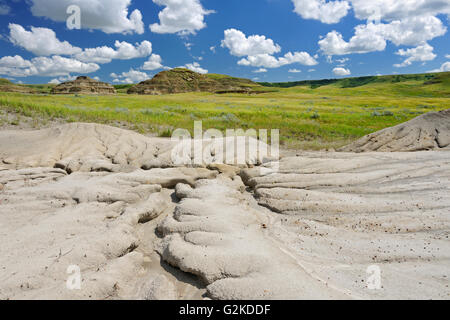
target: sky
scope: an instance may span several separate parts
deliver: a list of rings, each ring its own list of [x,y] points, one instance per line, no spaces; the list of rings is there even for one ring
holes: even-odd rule
[[[182,66],[200,73],[219,73],[261,81],[278,82],[359,76],[450,71],[450,38],[448,32],[450,17],[450,0],[344,0],[338,1],[316,0],[10,0],[0,0],[0,76],[18,83],[59,83],[84,75],[110,83],[136,83],[150,78],[160,71]]]

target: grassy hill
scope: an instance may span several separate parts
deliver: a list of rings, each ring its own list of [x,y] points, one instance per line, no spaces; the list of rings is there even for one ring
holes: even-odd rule
[[[361,77],[357,77],[337,79],[310,80],[291,82],[284,82],[274,83],[264,82],[258,83],[264,86],[282,88],[289,88],[297,86],[309,86],[313,89],[333,84],[341,88],[352,88],[364,86],[370,84],[380,83],[391,84],[413,81],[420,82],[425,85],[434,84],[443,84],[450,85],[450,72],[444,72],[442,73],[410,74],[404,75],[371,76]]]
[[[4,78],[0,78],[0,85],[12,85],[13,83],[9,80]]]
[[[135,85],[136,84],[120,84],[118,85],[114,85],[112,86],[116,89],[117,93],[121,93],[126,94],[128,90],[129,89]]]
[[[313,149],[337,148],[353,141],[364,135],[404,122],[427,112],[448,109],[450,105],[450,72],[434,74],[370,77],[317,81],[304,81],[300,83],[274,84],[264,87],[271,92],[257,95],[232,93],[218,94],[203,92],[195,92],[156,96],[130,95],[122,93],[130,86],[122,85],[117,96],[94,96],[72,95],[63,96],[41,95],[25,95],[17,93],[0,93],[0,108],[33,118],[56,118],[73,121],[105,123],[114,125],[125,124],[130,128],[143,133],[153,133],[166,136],[176,128],[185,128],[192,131],[194,121],[203,120],[203,129],[214,128],[223,130],[235,128],[280,129],[282,143],[287,147]],[[253,84],[247,80],[214,74],[206,76],[219,81],[239,81],[243,84]]]

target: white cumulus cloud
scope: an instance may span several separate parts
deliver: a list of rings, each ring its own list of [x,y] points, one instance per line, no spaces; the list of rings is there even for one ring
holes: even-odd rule
[[[89,48],[85,49],[80,53],[75,55],[75,58],[83,62],[108,63],[115,59],[120,60],[128,60],[132,59],[145,57],[149,56],[152,52],[152,44],[148,41],[144,40],[139,44],[134,45],[124,41],[123,42],[119,41],[115,42],[115,49],[105,46],[94,48]]]
[[[112,81],[115,83],[122,83],[129,84],[138,83],[146,80],[149,79],[149,75],[147,73],[139,71],[132,69],[131,69],[127,72],[122,72],[120,75],[113,73],[110,76],[115,79]]]
[[[297,63],[309,66],[316,65],[317,61],[306,52],[297,52],[293,53],[289,52],[283,56],[278,58],[267,54],[262,54],[253,56],[249,56],[238,61],[238,65],[248,66],[270,68],[278,68],[287,65]]]
[[[447,0],[369,0],[351,0],[355,15],[358,19],[365,20],[379,20],[381,19],[391,21],[406,18],[442,14],[450,15],[450,2]]]
[[[333,73],[338,76],[347,76],[351,74],[351,71],[348,69],[340,67],[337,67],[333,69]]]
[[[221,43],[221,46],[230,50],[230,54],[240,57],[243,56],[250,56],[262,54],[272,54],[277,53],[281,51],[281,47],[277,44],[276,45],[272,39],[268,39],[262,35],[252,35],[248,37],[240,30],[232,29],[228,29],[224,31],[224,39]]]
[[[411,65],[414,62],[421,62],[430,61],[435,59],[437,55],[433,53],[433,47],[428,44],[424,44],[415,48],[411,48],[406,50],[402,49],[399,50],[395,53],[400,56],[407,57],[405,61],[400,64],[395,64],[394,67],[403,67]]]
[[[255,70],[252,72],[257,73],[266,73],[268,70],[264,68],[260,68],[260,69]]]
[[[366,25],[358,25],[355,29],[355,34],[351,37],[349,41],[345,41],[340,33],[336,31],[329,32],[326,37],[318,41],[321,51],[325,54],[330,56],[335,55],[344,55],[356,53],[365,53],[377,51],[384,51],[389,40],[396,45],[406,45],[417,46],[435,38],[444,35],[447,29],[438,18],[431,16],[424,17],[413,17],[398,21],[397,20],[387,24],[376,24],[371,22]]]
[[[10,23],[9,25],[10,33],[9,38],[12,43],[25,49],[37,55],[49,56],[50,55],[70,55],[78,53],[82,51],[81,48],[75,47],[66,41],[60,41],[53,30],[46,28],[31,27],[31,31],[25,30],[21,25]]]
[[[306,65],[316,65],[317,61],[306,52],[289,52],[281,57],[276,57],[272,55],[281,51],[281,47],[272,40],[262,35],[253,35],[248,37],[241,31],[234,29],[229,29],[224,31],[224,39],[222,42],[221,46],[229,49],[231,55],[241,57],[246,56],[238,61],[238,65],[258,67],[261,68],[276,68],[295,63]]]
[[[150,25],[150,30],[155,33],[159,33],[163,34],[168,33],[177,33],[182,35],[193,34],[207,26],[204,20],[205,16],[214,12],[214,11],[204,9],[199,0],[153,0],[155,4],[166,7],[158,14],[160,22],[156,23]]]
[[[156,70],[161,68],[165,68],[162,64],[162,60],[161,56],[156,54],[152,54],[148,60],[148,61],[145,62],[142,68],[142,69],[151,71]]]
[[[83,74],[91,73],[96,71],[100,68],[97,64],[91,63],[84,63],[75,59],[60,57],[62,56],[42,57],[37,57],[30,60],[26,60],[17,55],[15,56],[7,56],[0,59],[0,74],[7,75],[14,77],[43,76],[67,76],[72,73]]]
[[[450,62],[446,62],[444,63],[443,63],[439,69],[437,69],[429,71],[430,72],[449,72],[450,70]]]
[[[126,60],[150,56],[152,52],[152,46],[151,42],[145,40],[134,45],[124,41],[115,41],[114,48],[106,46],[82,49],[72,45],[66,41],[61,41],[57,38],[55,33],[52,29],[31,27],[31,31],[25,30],[22,26],[15,24],[9,24],[10,34],[9,38],[12,43],[23,48],[28,51],[39,56],[64,55],[71,56],[80,61],[89,63],[90,62],[102,64],[109,63],[114,59],[122,60]]]
[[[67,75],[69,76],[65,76],[53,79],[48,82],[50,84],[59,84],[63,82],[72,81],[76,80],[77,76]],[[97,78],[99,77],[94,77],[94,79]]]
[[[61,83],[62,82],[57,79],[53,79],[49,81],[48,84],[53,84],[57,85]]]
[[[337,1],[315,0],[292,0],[295,8],[294,11],[304,19],[312,19],[321,21],[323,23],[329,24],[338,23],[341,19],[347,15],[350,8],[350,4],[346,1]]]
[[[198,62],[194,62],[185,65],[184,68],[186,68],[192,71],[202,74],[204,74],[208,73],[208,70],[201,67],[201,66]]]
[[[131,33],[144,34],[144,25],[142,19],[142,13],[138,10],[134,10],[130,15],[128,9],[131,4],[131,0],[107,0],[109,1],[100,0],[31,0],[32,4],[31,11],[34,16],[45,17],[58,22],[66,22],[68,17],[67,10],[70,5],[78,5],[81,10],[81,28],[86,29],[97,29],[109,34],[112,33]]]

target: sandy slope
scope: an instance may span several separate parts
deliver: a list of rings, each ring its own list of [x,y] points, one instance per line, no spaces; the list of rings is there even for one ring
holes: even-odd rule
[[[368,152],[372,151],[389,152],[396,152],[432,150],[450,150],[450,109],[442,111],[426,113],[405,123],[370,134],[353,143],[345,147],[340,151],[353,152]]]
[[[163,139],[148,138],[125,130],[92,124],[72,124],[35,132],[13,131],[0,132],[0,268],[0,298],[117,299],[200,299],[206,297],[218,299],[332,299],[425,298],[450,299],[450,151],[436,151],[412,153],[306,153],[282,159],[278,171],[273,171],[274,163],[243,169],[227,166],[210,166],[211,169],[174,167],[169,156],[173,143]],[[81,290],[70,290],[66,288],[67,268],[72,265],[80,266],[82,281]],[[367,288],[367,268],[373,265],[380,267],[382,288],[374,291]]]

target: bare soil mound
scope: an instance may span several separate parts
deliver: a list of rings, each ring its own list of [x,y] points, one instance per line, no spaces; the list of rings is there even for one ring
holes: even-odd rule
[[[373,151],[386,152],[403,152],[414,151],[435,150],[450,149],[450,109],[444,111],[427,113],[405,123],[370,134],[351,144],[338,151],[351,152],[369,152]]]
[[[173,151],[181,154],[185,151],[191,150],[192,140],[186,140],[182,143],[165,138],[147,137],[134,132],[105,125],[85,123],[73,123],[36,131],[0,131],[0,164],[13,169],[36,167],[55,167],[63,169],[69,173],[76,172],[127,172],[141,168],[145,169],[174,167],[179,165],[173,162]],[[206,154],[212,154],[205,166],[210,163],[215,163],[215,157],[223,157],[226,163],[234,163],[237,155],[233,154],[229,156],[217,151],[230,149],[236,145],[241,149],[245,143],[245,150],[249,150],[249,141],[259,143],[259,148],[264,148],[263,142],[255,142],[254,138],[237,139],[231,138],[203,140],[203,149]],[[251,151],[245,157],[245,162],[252,165],[263,162],[263,156]]]
[[[144,81],[133,87],[128,90],[128,94],[140,94],[155,95],[181,93],[192,92],[217,92],[224,93],[229,92],[250,93],[254,92],[256,88],[264,89],[251,80],[231,77],[223,75],[217,75],[213,74],[207,75],[200,74],[184,68],[177,68],[167,71],[163,71],[156,75],[153,79]]]
[[[98,81],[85,76],[79,76],[76,80],[63,83],[53,88],[51,92],[53,94],[116,94],[115,88],[110,84]]]

